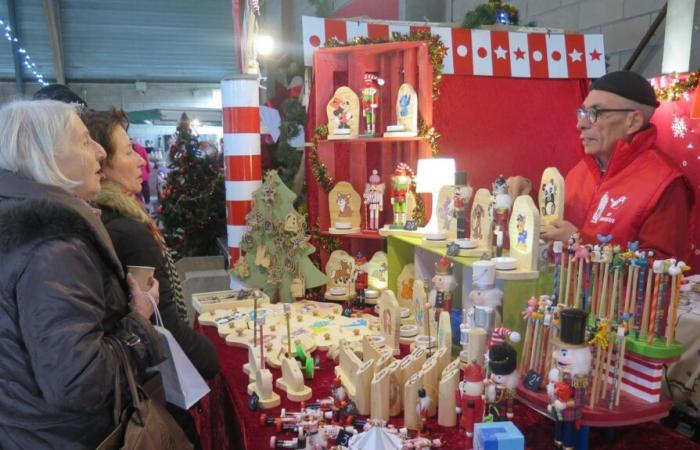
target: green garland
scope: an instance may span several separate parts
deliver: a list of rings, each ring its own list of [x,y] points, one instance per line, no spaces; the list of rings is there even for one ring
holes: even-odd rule
[[[333,178],[328,175],[328,170],[324,163],[321,162],[318,156],[318,141],[326,139],[328,134],[328,128],[326,124],[322,124],[315,128],[313,137],[311,151],[309,155],[311,162],[312,175],[316,181],[326,193],[330,192],[335,184]]]
[[[418,135],[424,138],[431,150],[432,156],[436,156],[439,152],[439,149],[437,143],[441,136],[435,129],[434,127],[428,127],[424,120],[419,117],[418,122]]]
[[[487,3],[479,5],[472,10],[466,13],[462,24],[462,28],[477,28],[483,25],[492,25],[496,23],[496,11],[501,10],[506,12],[509,16],[513,25],[517,25],[519,21],[519,11],[514,5],[500,0],[489,0]]]
[[[696,71],[689,73],[686,80],[677,79],[672,82],[665,88],[655,88],[656,97],[661,100],[669,100],[674,101],[679,99],[683,94],[696,88],[700,80],[700,70],[696,70]]]

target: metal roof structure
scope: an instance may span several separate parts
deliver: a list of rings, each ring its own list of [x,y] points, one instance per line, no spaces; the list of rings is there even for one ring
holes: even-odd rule
[[[63,71],[68,82],[108,82],[137,81],[218,82],[226,76],[234,73],[236,56],[231,0],[0,0],[0,15],[7,25],[9,8],[14,7],[17,23],[14,32],[18,33],[21,46],[29,53],[46,80],[52,82],[57,79],[54,59],[55,49],[61,49]],[[10,81],[15,79],[12,44],[5,39],[0,39],[0,81]],[[25,73],[25,80],[33,80],[32,73]]]

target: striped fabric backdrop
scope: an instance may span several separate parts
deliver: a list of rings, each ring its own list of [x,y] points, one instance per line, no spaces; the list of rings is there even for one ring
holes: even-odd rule
[[[245,231],[245,217],[252,207],[252,193],[261,186],[261,157],[260,138],[259,93],[257,76],[239,75],[221,81],[223,116],[226,203],[227,211],[227,231],[230,266],[240,257],[240,240]]]
[[[324,46],[327,39],[334,37],[341,41],[350,41],[356,36],[387,39],[395,32],[406,34],[412,31],[424,30],[440,36],[448,50],[443,63],[443,74],[505,77],[571,79],[596,78],[606,74],[603,34],[563,34],[529,33],[456,28],[416,24],[393,24],[389,22],[376,23],[353,20],[327,19],[302,16],[302,30],[305,66],[311,66],[313,50]]]

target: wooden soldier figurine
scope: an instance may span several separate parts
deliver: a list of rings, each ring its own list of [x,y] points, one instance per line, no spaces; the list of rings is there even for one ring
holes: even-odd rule
[[[588,384],[588,379],[591,368],[592,357],[590,349],[585,339],[587,313],[580,309],[568,308],[560,311],[560,337],[552,339],[554,345],[553,360],[556,366],[550,370],[547,391],[550,401],[548,409],[555,419],[555,444],[556,448],[573,449],[576,445]]]
[[[375,168],[369,178],[369,183],[366,184],[366,188],[363,196],[364,198],[364,202],[367,207],[366,228],[372,230],[379,230],[379,220],[381,213],[383,210],[383,203],[384,185],[381,181],[378,171]]]
[[[368,277],[366,265],[367,261],[364,255],[360,252],[358,252],[355,258],[355,263],[353,277],[355,288],[355,304],[357,308],[365,308],[365,291],[368,286]]]
[[[362,112],[365,122],[365,130],[364,135],[368,136],[372,136],[376,134],[376,126],[379,104],[379,91],[378,87],[384,85],[384,80],[376,75],[369,73],[365,73],[364,78],[364,87],[361,91],[361,104]]]
[[[457,172],[455,175],[455,182],[453,204],[453,212],[457,225],[457,239],[463,239],[467,237],[466,232],[470,229],[468,221],[468,217],[465,212],[472,194],[472,188],[467,183],[467,176],[466,172]]]
[[[429,294],[429,301],[431,308],[435,308],[436,312],[436,321],[439,317],[439,313],[444,310],[451,313],[453,290],[458,286],[452,271],[452,263],[445,257],[441,257],[435,264],[435,275],[432,279],[433,287]]]
[[[469,442],[473,439],[474,423],[479,423],[483,420],[484,410],[484,375],[482,367],[475,363],[471,363],[464,367],[464,379],[459,383],[459,387],[456,393],[457,413],[461,415],[459,424],[462,429],[464,429]]]
[[[396,169],[392,178],[391,202],[393,209],[393,221],[392,228],[403,228],[407,219],[407,198],[411,180],[411,169],[404,163],[400,163]]]
[[[489,405],[489,412],[494,415],[494,420],[499,421],[511,420],[513,417],[513,402],[516,394],[516,390],[519,379],[519,373],[517,370],[517,354],[515,349],[507,343],[503,343],[492,347],[489,351],[488,356],[488,366],[491,372],[491,375],[485,389],[486,399]]]

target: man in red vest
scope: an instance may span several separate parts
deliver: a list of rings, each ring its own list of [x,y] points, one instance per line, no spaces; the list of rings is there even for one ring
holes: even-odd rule
[[[584,151],[583,159],[567,174],[565,182],[565,219],[544,228],[541,237],[547,240],[567,241],[577,230],[585,243],[596,243],[598,235],[612,235],[613,242],[625,245],[629,242],[639,241],[639,248],[645,250],[654,249],[661,258],[671,256],[686,258],[689,247],[691,209],[694,204],[693,194],[682,173],[668,156],[655,147],[657,129],[649,122],[658,104],[653,88],[646,79],[634,72],[620,71],[607,74],[592,83],[591,89],[582,106],[577,111],[577,123]]]

